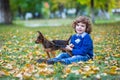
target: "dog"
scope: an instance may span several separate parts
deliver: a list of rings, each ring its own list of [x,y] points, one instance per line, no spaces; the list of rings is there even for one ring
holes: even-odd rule
[[[35,42],[37,44],[42,44],[44,48],[44,50],[47,54],[48,58],[51,58],[50,53],[51,53],[54,58],[55,56],[55,51],[58,50],[62,50],[63,52],[67,51],[65,49],[66,45],[70,44],[69,43],[69,39],[70,41],[71,35],[68,40],[54,40],[50,41],[44,37],[42,33],[39,31],[37,31],[39,35],[38,36]]]
[[[55,46],[59,47],[59,48],[62,52],[66,52],[71,56],[73,56],[71,51],[66,50],[65,46],[66,48],[66,45],[69,45],[69,42],[71,38],[71,36],[66,40],[52,40],[52,41],[55,45]]]

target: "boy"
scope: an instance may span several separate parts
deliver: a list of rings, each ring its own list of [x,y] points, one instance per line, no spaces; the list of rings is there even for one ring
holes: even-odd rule
[[[67,64],[66,65],[70,64],[74,62],[84,61],[88,61],[88,60],[93,58],[93,42],[91,38],[90,34],[92,30],[91,25],[89,18],[88,18],[84,16],[81,16],[77,18],[75,19],[77,20],[73,21],[73,25],[72,26],[76,33],[77,34],[73,34],[70,40],[70,44],[65,47],[66,50],[72,52],[72,55],[74,56],[70,56],[67,52],[63,52],[59,54],[59,55],[54,58],[47,60],[47,62],[45,63],[49,64],[53,64],[57,62],[59,62],[63,64]]]

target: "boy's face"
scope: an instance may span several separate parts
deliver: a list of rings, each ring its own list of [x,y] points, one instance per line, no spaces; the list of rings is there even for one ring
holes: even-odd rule
[[[80,23],[77,24],[75,29],[76,31],[76,33],[81,34],[85,32],[86,30],[86,24],[80,22]]]

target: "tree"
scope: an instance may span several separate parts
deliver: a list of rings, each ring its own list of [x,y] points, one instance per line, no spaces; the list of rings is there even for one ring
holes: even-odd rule
[[[12,22],[12,17],[10,11],[10,9],[9,0],[0,0],[0,24],[11,24]]]
[[[95,23],[94,16],[94,0],[91,0],[91,4],[90,2],[91,6],[91,14],[92,22]]]
[[[16,15],[20,17],[22,16],[23,18],[25,16],[26,12],[31,12],[33,14],[37,12],[41,14],[42,13],[42,9],[44,5],[43,6],[44,2],[48,2],[49,4],[50,0],[33,0],[35,1],[31,0],[10,0],[10,4],[13,16],[14,15]],[[16,6],[16,4],[17,4],[17,5]]]

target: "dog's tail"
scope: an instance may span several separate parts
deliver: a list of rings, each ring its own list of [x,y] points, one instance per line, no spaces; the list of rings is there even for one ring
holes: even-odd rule
[[[71,39],[72,35],[68,38],[67,43],[68,41],[68,44]]]

